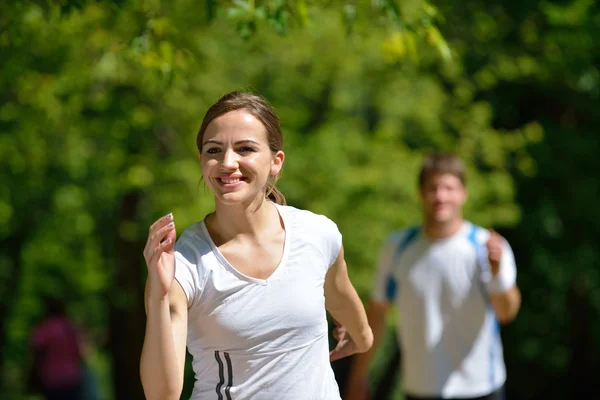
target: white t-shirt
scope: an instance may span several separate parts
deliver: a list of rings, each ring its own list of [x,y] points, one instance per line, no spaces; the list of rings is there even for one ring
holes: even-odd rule
[[[337,257],[341,248],[341,235],[336,225],[326,217],[292,207],[276,205],[286,229],[284,250],[281,262],[272,275],[265,280],[248,277],[230,265],[212,241],[203,222],[196,223],[182,233],[175,247],[176,266],[175,277],[185,291],[188,301],[188,325],[187,346],[194,359],[192,363],[196,378],[192,399],[233,399],[340,400],[340,395],[329,360],[328,330],[324,296],[324,282],[326,273]]]
[[[397,330],[402,351],[402,382],[405,392],[412,395],[448,398],[455,397],[477,397],[487,395],[502,386],[506,378],[502,347],[496,315],[489,301],[488,293],[506,290],[516,284],[516,267],[513,253],[508,243],[504,243],[499,275],[492,280],[485,244],[489,237],[489,231],[465,221],[459,232],[450,237],[434,241],[425,237],[421,230],[409,229],[392,235],[382,250],[377,280],[372,297],[379,302],[393,302],[397,307],[400,322]]]

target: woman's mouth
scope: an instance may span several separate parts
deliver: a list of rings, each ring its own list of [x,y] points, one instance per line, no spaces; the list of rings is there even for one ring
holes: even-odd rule
[[[222,177],[220,177],[216,179],[220,186],[227,188],[234,188],[240,185],[241,183],[246,181],[246,178],[242,177],[228,178]]]
[[[242,180],[239,178],[229,179],[223,178],[219,178],[219,181],[222,183],[227,184],[231,184],[240,182]]]

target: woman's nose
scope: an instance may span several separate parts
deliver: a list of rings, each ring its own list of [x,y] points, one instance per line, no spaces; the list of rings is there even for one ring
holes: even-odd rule
[[[222,163],[222,166],[228,169],[237,169],[238,167],[238,160],[237,153],[231,149],[229,149],[224,152]]]

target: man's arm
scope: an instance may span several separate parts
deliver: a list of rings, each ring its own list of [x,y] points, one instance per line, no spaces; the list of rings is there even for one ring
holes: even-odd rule
[[[490,293],[490,299],[498,320],[502,324],[507,324],[513,321],[518,313],[521,303],[521,293],[517,286],[514,286],[507,291],[502,293]]]
[[[396,283],[391,273],[398,248],[399,240],[406,240],[406,232],[402,235],[395,234],[390,236],[380,251],[375,281],[371,296],[366,308],[368,321],[373,334],[373,345],[369,351],[354,356],[349,370],[348,379],[343,395],[345,400],[364,400],[368,399],[367,376],[370,364],[384,336],[386,320],[387,315],[393,300],[396,295]]]
[[[503,324],[507,324],[514,320],[520,308],[521,302],[521,294],[515,283],[516,275],[516,268],[513,253],[507,241],[503,237],[493,230],[490,230],[490,237],[486,244],[492,277],[488,287],[491,302],[496,314],[498,321]]]

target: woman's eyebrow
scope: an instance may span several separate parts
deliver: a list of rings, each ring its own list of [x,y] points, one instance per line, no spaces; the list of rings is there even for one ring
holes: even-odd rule
[[[260,143],[253,139],[244,139],[233,143],[237,145],[247,143],[252,143],[257,145],[261,144]],[[208,139],[202,144],[205,145],[210,143],[219,145],[223,145],[223,142],[220,141],[215,139]]]

